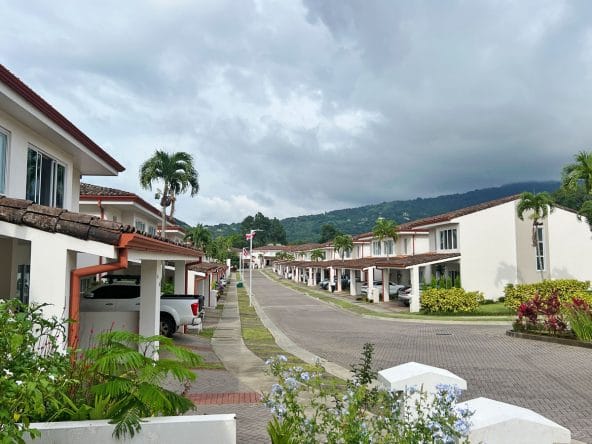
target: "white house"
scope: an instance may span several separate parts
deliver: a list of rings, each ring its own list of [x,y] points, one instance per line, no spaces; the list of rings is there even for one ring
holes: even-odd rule
[[[44,309],[45,314],[79,319],[80,279],[85,276],[127,267],[128,260],[141,262],[142,285],[142,302],[138,329],[143,336],[157,334],[159,325],[160,279],[162,260],[175,261],[179,272],[175,274],[175,286],[182,292],[185,262],[199,260],[202,254],[195,249],[139,233],[131,226],[79,213],[80,176],[89,175],[116,175],[125,168],[48,103],[7,69],[0,64],[0,252],[0,297],[17,297],[26,302],[51,304]],[[79,252],[107,258],[114,262],[80,269],[76,260]],[[68,341],[74,346],[78,337],[79,322],[74,322],[70,324]]]
[[[351,294],[359,294],[360,282],[368,282],[370,288],[373,280],[392,281],[401,284],[411,285],[416,293],[412,310],[419,310],[419,282],[429,282],[431,278],[445,276],[453,281],[458,278],[466,290],[483,292],[487,299],[496,299],[503,295],[506,284],[529,283],[547,279],[569,278],[592,281],[592,237],[588,224],[569,209],[558,207],[536,228],[538,251],[532,244],[532,222],[527,218],[523,221],[517,217],[516,207],[520,197],[515,195],[400,225],[397,243],[389,239],[377,240],[371,232],[354,236],[352,253],[340,260],[328,259],[320,263],[305,260],[279,263],[277,268],[285,275],[289,269],[293,279],[298,274],[329,270],[331,280],[336,276],[347,274],[351,277]],[[337,286],[341,286],[341,279],[336,279]]]

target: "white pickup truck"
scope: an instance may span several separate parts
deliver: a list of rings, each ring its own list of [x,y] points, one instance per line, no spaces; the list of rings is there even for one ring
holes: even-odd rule
[[[124,312],[140,310],[140,285],[136,282],[117,281],[115,282],[102,284],[85,293],[81,299],[80,311],[85,312]],[[170,338],[181,326],[188,325],[200,326],[204,317],[203,296],[193,295],[162,295],[160,306],[160,334]]]

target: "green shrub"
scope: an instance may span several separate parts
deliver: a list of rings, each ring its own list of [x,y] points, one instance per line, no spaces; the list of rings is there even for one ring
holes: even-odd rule
[[[465,313],[477,311],[480,303],[484,300],[482,293],[478,292],[468,292],[461,288],[452,288],[448,289],[440,288],[426,289],[421,295],[421,305],[423,310],[427,312],[442,312]]]
[[[557,292],[558,296],[561,301],[570,301],[574,295],[585,300],[592,300],[591,295],[586,292],[590,285],[590,281],[581,281],[570,279],[561,279],[559,280],[547,280],[537,283],[529,284],[507,285],[504,291],[505,296],[504,303],[507,307],[517,311],[521,303],[531,300],[537,293],[543,298],[548,298],[552,293]]]

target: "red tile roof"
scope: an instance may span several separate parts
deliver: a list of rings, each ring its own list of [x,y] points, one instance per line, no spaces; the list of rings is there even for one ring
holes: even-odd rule
[[[4,65],[0,64],[0,81],[4,83],[35,108],[45,115],[49,119],[73,137],[90,151],[100,158],[116,171],[121,173],[125,168],[79,129],[64,116],[5,67]]]

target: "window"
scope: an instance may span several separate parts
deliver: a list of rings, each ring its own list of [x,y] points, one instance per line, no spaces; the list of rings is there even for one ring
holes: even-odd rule
[[[148,229],[148,233],[153,236],[157,235],[156,234],[156,227],[154,226],[149,226]]]
[[[344,254],[344,258],[351,258],[351,250],[345,250],[343,254]]]
[[[7,161],[8,139],[8,135],[0,130],[0,194],[4,194],[6,185],[6,165]]]
[[[440,250],[450,250],[458,248],[457,243],[457,229],[449,229],[440,231]]]
[[[384,246],[385,254],[390,255],[392,255],[394,252],[394,244],[393,240],[388,240],[384,242]]]
[[[145,224],[143,221],[137,220],[135,222],[135,227],[137,231],[145,232]]]
[[[406,255],[409,254],[409,240],[410,239],[406,238],[404,240],[404,252]]]
[[[536,240],[537,244],[536,255],[536,267],[537,271],[544,271],[545,269],[544,248],[543,227],[536,227]]]
[[[375,241],[372,243],[373,249],[373,256],[380,256],[381,254],[381,242],[379,241]]]
[[[59,208],[63,208],[64,200],[65,168],[64,166],[45,154],[30,147],[28,151],[27,168],[26,198],[38,204]]]

